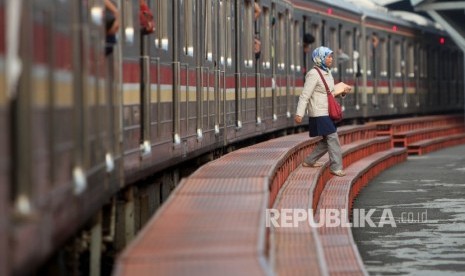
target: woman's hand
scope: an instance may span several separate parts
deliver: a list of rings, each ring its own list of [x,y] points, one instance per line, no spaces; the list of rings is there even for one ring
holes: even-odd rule
[[[297,115],[295,115],[294,119],[296,123],[300,124],[302,121],[302,117]]]
[[[343,98],[345,97],[347,93],[350,93],[352,88],[349,86],[347,86],[347,88],[346,86],[341,94],[342,99]]]

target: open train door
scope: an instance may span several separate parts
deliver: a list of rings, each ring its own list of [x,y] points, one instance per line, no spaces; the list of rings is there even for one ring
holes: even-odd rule
[[[268,0],[255,1],[254,14],[254,38],[253,45],[255,64],[254,62],[255,74],[255,89],[256,93],[255,102],[255,115],[257,130],[262,130],[271,129],[273,122],[273,114],[272,109],[273,105],[272,100],[273,79],[272,70],[272,30],[276,24],[275,18],[272,15],[272,3]]]

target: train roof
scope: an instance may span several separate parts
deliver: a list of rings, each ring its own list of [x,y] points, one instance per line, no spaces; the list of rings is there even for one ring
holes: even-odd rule
[[[352,12],[361,16],[364,15],[371,18],[381,20],[386,22],[400,24],[405,26],[412,27],[412,23],[401,18],[391,15],[388,9],[375,3],[370,0],[318,0],[318,2],[326,4],[325,5]]]
[[[410,12],[404,11],[400,11],[390,10],[383,6],[377,4],[370,0],[344,0],[345,3],[349,2],[356,6],[360,11],[364,15],[371,18],[380,20],[398,25],[402,25],[408,27],[414,27],[419,28],[425,30],[443,31],[443,28],[438,24],[433,22],[427,18],[418,14]]]
[[[370,18],[374,19],[378,19],[387,22],[405,26],[412,27],[412,23],[408,21],[401,19],[392,15],[387,8],[379,5],[369,0],[344,0],[357,6],[360,10],[362,14]]]
[[[378,20],[389,24],[393,24],[410,28],[415,28],[430,32],[441,33],[445,30],[438,24],[433,22],[427,18],[415,13],[400,11],[393,11],[370,0],[316,0],[316,2],[323,4],[326,6],[344,10],[361,16],[365,16],[370,19]]]
[[[319,2],[331,7],[333,7],[351,12],[357,14],[362,15],[362,13],[360,9],[357,6],[353,5],[348,5],[346,1],[342,0],[318,0],[315,2]]]
[[[407,11],[402,11],[394,10],[389,12],[391,14],[396,17],[398,17],[404,19],[404,20],[412,22],[420,26],[439,29],[439,30],[443,30],[442,26],[423,16],[416,13],[409,12]]]

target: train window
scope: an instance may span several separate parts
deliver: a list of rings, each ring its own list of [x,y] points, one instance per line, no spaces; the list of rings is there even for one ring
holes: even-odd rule
[[[345,37],[344,40],[342,44],[342,51],[347,55],[348,55],[349,60],[348,58],[347,63],[343,64],[346,65],[346,71],[345,69],[346,74],[353,74],[353,64],[352,60],[353,54],[353,39],[352,32],[348,31],[345,33]],[[345,60],[340,60],[343,61]]]
[[[168,11],[168,0],[156,0],[156,8],[157,6],[156,14],[157,18],[156,19],[157,24],[156,22],[155,45],[156,47],[164,50],[168,50],[168,16],[169,18]]]
[[[232,14],[231,9],[232,8],[230,0],[226,0],[225,2],[226,8],[225,6],[226,18],[226,27],[225,36],[226,38],[224,42],[225,43],[226,57],[226,62],[227,66],[232,66],[232,35],[234,31],[234,27]]]
[[[184,0],[184,43],[183,50],[184,54],[189,56],[193,56],[194,52],[193,30],[194,20],[193,22],[194,16],[193,17],[194,8],[194,4],[195,6],[194,0]]]
[[[254,28],[253,19],[253,11],[254,11],[253,7],[254,3],[251,1],[246,1],[245,4],[244,9],[243,28],[242,32],[243,36],[243,53],[244,63],[246,67],[253,67],[254,53],[253,55],[254,49],[254,36],[253,32]]]
[[[338,45],[338,39],[337,41],[338,35],[336,29],[332,28],[330,28],[329,39],[329,43],[328,47],[332,49],[337,53],[339,48]],[[333,65],[332,70],[334,73],[338,73],[338,67],[340,66],[334,66]],[[337,59],[337,55],[336,53],[336,57]]]
[[[380,41],[380,45],[381,44],[379,48],[380,52],[380,56],[381,60],[380,61],[380,76],[385,77],[389,74],[387,74],[388,58],[387,43],[386,39],[381,39]]]
[[[219,40],[219,54],[218,52],[219,57],[220,65],[224,65],[225,63],[225,49],[226,37],[227,30],[225,27],[225,21],[227,20],[226,15],[227,4],[225,0],[220,0],[219,3],[220,13],[218,21],[219,21],[218,42]]]
[[[401,47],[401,43],[397,41],[395,42],[394,51],[394,68],[395,72],[394,73],[395,77],[401,77],[402,75],[401,71],[402,63]]]
[[[317,45],[317,47],[323,44],[321,41],[321,37],[320,26],[316,24],[313,24],[311,28],[311,34],[314,36],[315,40],[314,45]]]
[[[295,45],[295,55],[294,61],[295,61],[296,70],[298,73],[301,69],[302,51],[303,47],[301,38],[300,34],[301,34],[299,22],[297,21],[295,21],[294,34],[295,40],[295,44],[291,44],[291,45]]]
[[[443,80],[447,80],[449,75],[448,72],[450,67],[449,56],[449,51],[447,50],[443,50],[440,54],[440,62],[441,72],[440,72],[442,81]]]
[[[409,44],[408,47],[408,51],[407,64],[408,62],[407,69],[408,70],[407,73],[409,78],[413,78],[415,75],[414,69],[415,67],[414,50],[414,46],[413,44]]]
[[[339,48],[337,42],[337,33],[335,28],[331,28],[330,30],[329,43],[329,48],[336,50]]]
[[[270,44],[271,38],[270,34],[271,30],[270,25],[270,13],[269,9],[265,8],[263,10],[264,24],[262,24],[262,39],[261,43],[262,47],[262,53],[263,67],[266,68],[270,68],[271,63]]]
[[[126,0],[123,5],[124,5],[124,18],[123,16],[124,24],[124,37],[126,42],[132,43],[134,39],[134,34],[133,13],[132,14],[133,9],[132,2],[127,0]]]
[[[277,57],[276,55],[277,63],[277,68],[282,70],[285,69],[285,23],[284,16],[281,12],[278,15],[278,27],[277,31],[278,31],[276,43],[277,47]]]
[[[293,71],[295,70],[295,44],[296,38],[294,35],[294,25],[291,19],[290,24],[290,45],[289,49],[290,51],[289,56],[290,70]]]
[[[438,68],[438,60],[437,53],[436,49],[429,49],[428,54],[429,59],[430,57],[430,61],[428,65],[428,75],[432,76],[431,77],[431,79],[437,79],[438,74],[437,76],[436,68]]]
[[[423,48],[421,48],[419,52],[419,69],[420,77],[423,78],[427,77],[427,57],[426,50]]]
[[[204,16],[205,30],[205,56],[206,60],[211,61],[213,60],[213,52],[212,31],[212,19],[213,11],[212,0],[205,0],[205,12]]]
[[[450,73],[451,80],[456,80],[458,79],[458,75],[459,69],[458,62],[452,62],[451,65],[451,75]],[[453,57],[458,57],[459,55],[460,54],[456,52],[458,51],[454,51],[451,55]]]
[[[373,50],[372,37],[368,36],[366,39],[366,74],[370,77],[373,70],[373,66],[372,62],[376,59],[373,58]],[[363,70],[362,68],[362,72],[363,74]]]

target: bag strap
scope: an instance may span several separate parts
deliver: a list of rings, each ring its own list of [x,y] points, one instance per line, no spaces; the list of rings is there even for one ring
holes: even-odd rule
[[[316,67],[314,67],[320,76],[324,84],[327,94],[331,94],[331,93],[328,86],[326,81],[321,72],[319,68],[315,66]]]

